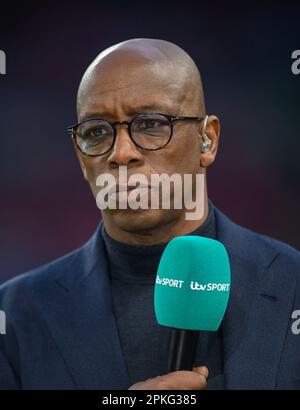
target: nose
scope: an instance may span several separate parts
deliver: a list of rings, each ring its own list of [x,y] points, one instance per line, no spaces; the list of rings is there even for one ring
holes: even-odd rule
[[[136,166],[143,163],[143,155],[139,150],[130,137],[128,129],[128,125],[124,124],[119,124],[116,128],[116,133],[117,133],[114,145],[112,150],[107,160],[111,168],[116,168],[122,165],[129,166]]]

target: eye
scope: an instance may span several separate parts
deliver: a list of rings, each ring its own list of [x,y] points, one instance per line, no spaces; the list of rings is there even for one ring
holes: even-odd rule
[[[143,128],[155,128],[161,126],[161,122],[159,120],[153,119],[145,119],[141,122],[140,127]]]
[[[94,127],[87,130],[86,131],[84,135],[84,138],[99,138],[104,137],[109,134],[110,134],[110,131],[106,128],[102,126],[96,126],[98,127]]]

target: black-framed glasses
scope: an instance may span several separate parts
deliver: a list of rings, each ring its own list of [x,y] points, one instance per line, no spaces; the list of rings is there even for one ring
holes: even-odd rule
[[[153,113],[147,113],[138,115],[129,121],[119,121],[113,122],[98,118],[85,120],[75,125],[68,127],[68,130],[72,135],[79,150],[84,154],[90,156],[98,156],[103,155],[112,149],[116,138],[116,125],[121,124],[127,124],[128,128],[129,136],[136,146],[146,150],[158,150],[165,147],[171,140],[173,133],[173,122],[181,120],[195,120],[202,121],[206,116],[194,117],[175,116]]]

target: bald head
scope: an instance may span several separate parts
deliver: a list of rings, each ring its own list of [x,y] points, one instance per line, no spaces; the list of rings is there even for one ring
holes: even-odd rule
[[[202,83],[199,71],[195,63],[187,53],[175,44],[167,41],[155,39],[145,39],[141,38],[124,41],[108,48],[100,53],[88,68],[84,74],[79,87],[77,98],[77,111],[79,119],[86,118],[92,106],[96,104],[96,99],[113,97],[113,92],[124,90],[123,96],[129,99],[132,95],[132,88],[136,86],[141,96],[141,89],[152,87],[153,94],[163,87],[175,104],[172,114],[192,116],[203,115],[205,111]]]

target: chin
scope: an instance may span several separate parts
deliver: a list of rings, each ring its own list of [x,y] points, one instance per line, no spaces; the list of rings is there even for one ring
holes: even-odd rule
[[[129,209],[125,210],[118,210],[110,211],[108,216],[106,213],[107,220],[110,219],[113,225],[117,226],[121,229],[128,232],[137,232],[144,233],[149,232],[155,229],[156,227],[164,225],[169,219],[172,219],[171,215],[173,212],[169,210],[155,209],[157,210],[147,209],[146,210],[140,209],[134,210]]]

